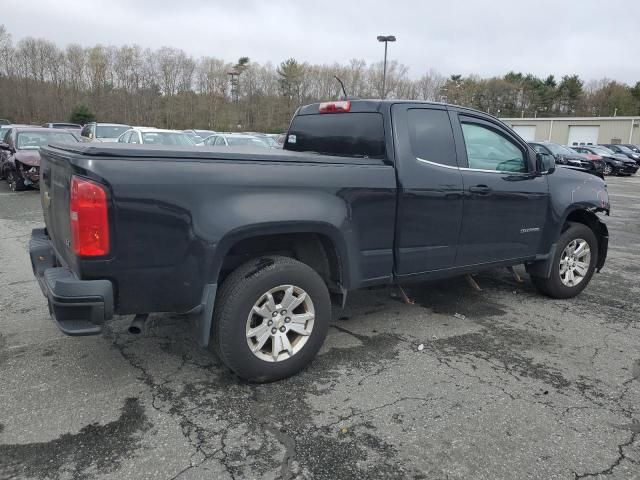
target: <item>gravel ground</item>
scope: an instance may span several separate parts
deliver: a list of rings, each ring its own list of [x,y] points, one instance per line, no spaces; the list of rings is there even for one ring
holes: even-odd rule
[[[518,285],[505,270],[495,270],[476,276],[483,292],[474,292],[462,278],[417,285],[407,290],[416,304],[403,304],[392,287],[352,293],[346,310],[334,310],[334,323],[320,356],[305,371],[286,381],[258,386],[241,383],[187,335],[189,320],[181,316],[151,315],[148,335],[135,337],[126,334],[129,318],[117,318],[101,336],[81,338],[63,337],[48,316],[46,304],[30,270],[26,247],[31,229],[42,225],[38,192],[11,193],[0,184],[0,478],[104,479],[287,478],[343,479],[402,478],[428,479],[601,478],[640,478],[640,281],[640,177],[608,179],[612,202],[609,258],[604,269],[578,298],[557,302],[538,296],[527,279]]]

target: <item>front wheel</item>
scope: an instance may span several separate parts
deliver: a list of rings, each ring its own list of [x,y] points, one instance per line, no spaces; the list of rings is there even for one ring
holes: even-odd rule
[[[587,285],[592,277],[597,263],[598,251],[598,244],[594,232],[584,224],[570,223],[568,228],[561,235],[557,244],[557,249],[554,256],[550,278],[531,277],[534,286],[543,293],[551,297],[561,299],[572,298],[581,292]]]
[[[613,168],[609,163],[605,163],[604,167],[603,168],[603,174],[606,175],[611,175],[613,172]]]
[[[14,191],[22,191],[26,189],[25,182],[24,178],[22,176],[18,170],[17,172],[17,167],[15,168],[7,167],[7,181],[11,190]]]
[[[239,267],[225,280],[217,297],[213,321],[213,345],[223,362],[240,377],[253,382],[268,382],[291,376],[306,366],[314,357],[320,348],[326,336],[331,318],[331,304],[327,287],[318,273],[307,265],[289,257],[269,256],[255,259]]]

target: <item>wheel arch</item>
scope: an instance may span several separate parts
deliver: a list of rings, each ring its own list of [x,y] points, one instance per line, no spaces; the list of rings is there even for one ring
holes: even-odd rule
[[[332,224],[317,221],[297,222],[273,222],[248,225],[229,232],[218,242],[213,262],[212,283],[220,284],[234,267],[253,257],[286,252],[315,269],[325,280],[331,289],[348,288],[352,283],[354,273],[348,262],[350,257],[348,243],[339,229]]]

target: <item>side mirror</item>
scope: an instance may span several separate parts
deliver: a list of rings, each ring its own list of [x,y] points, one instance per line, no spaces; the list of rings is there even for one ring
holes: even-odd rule
[[[0,142],[0,150],[8,151],[9,152],[14,153],[14,148],[8,144],[3,142]]]
[[[93,139],[93,133],[89,132],[88,134],[88,138],[91,139]]]
[[[543,173],[554,173],[556,166],[555,158],[551,155],[543,153],[537,153],[536,157],[536,161],[538,172]]]

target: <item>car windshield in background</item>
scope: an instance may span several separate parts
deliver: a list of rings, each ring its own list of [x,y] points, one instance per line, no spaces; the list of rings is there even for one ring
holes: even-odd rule
[[[194,142],[184,133],[172,132],[147,132],[142,134],[142,139],[144,144],[166,145],[187,146],[193,146]]]
[[[184,132],[184,134],[188,136],[194,143],[199,143],[203,141],[203,138],[198,135],[192,132]]]
[[[356,112],[354,113],[299,115],[294,117],[289,131],[285,139],[284,148],[288,150],[303,152],[313,152],[328,155],[381,159],[385,159],[385,145],[383,117],[379,112]]]
[[[69,142],[73,143],[78,141],[72,134],[65,132],[57,132],[53,131],[49,132],[38,132],[19,132],[17,135],[17,140],[16,144],[18,150],[37,149],[50,143],[55,142],[60,142],[64,143]]]
[[[216,134],[216,132],[207,130],[194,130],[195,133],[203,139],[215,134]]]
[[[0,141],[4,141],[4,136],[5,136],[7,132],[10,128],[6,127],[2,128],[0,128]]]
[[[626,153],[629,154],[634,153],[631,149],[625,146],[621,145],[617,145],[617,146],[621,151]]]
[[[259,139],[254,137],[226,137],[229,146],[249,146],[247,145],[262,147],[267,147],[267,145]]]
[[[96,138],[118,138],[121,134],[130,129],[130,126],[101,126],[99,124],[96,128]]]
[[[615,155],[615,152],[605,147],[599,146],[593,146],[592,149],[593,150],[597,152],[606,154],[607,155]]]
[[[259,137],[259,141],[260,140],[268,146],[271,147],[276,148],[274,147],[279,147],[278,143],[276,142],[274,138],[270,137]]]
[[[545,147],[549,149],[554,155],[572,155],[576,153],[568,148],[567,148],[560,145],[550,144],[545,144]]]

